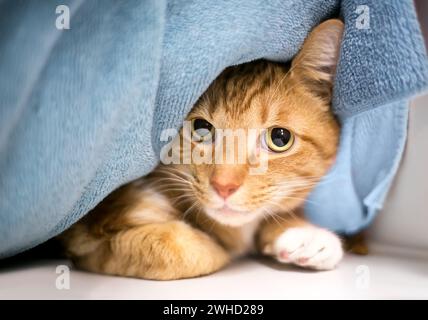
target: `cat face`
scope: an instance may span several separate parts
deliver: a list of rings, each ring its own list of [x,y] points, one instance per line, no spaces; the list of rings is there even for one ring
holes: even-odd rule
[[[197,150],[203,153],[211,153],[212,163],[192,163],[179,167],[187,173],[195,203],[209,216],[220,223],[232,226],[239,226],[279,211],[284,212],[291,211],[302,203],[312,188],[326,172],[334,160],[338,142],[339,128],[334,116],[330,110],[332,83],[343,26],[339,20],[332,20],[315,28],[290,66],[264,61],[258,61],[226,69],[214,82],[199,100],[188,117],[193,137],[191,144],[192,151]],[[246,142],[237,137],[227,140],[223,133],[217,133],[222,130],[245,133]],[[245,154],[244,161],[239,157],[238,152],[245,145]],[[227,161],[226,156],[228,152],[236,158]],[[217,157],[222,154],[223,163],[219,163]],[[222,144],[223,148],[214,149]]]

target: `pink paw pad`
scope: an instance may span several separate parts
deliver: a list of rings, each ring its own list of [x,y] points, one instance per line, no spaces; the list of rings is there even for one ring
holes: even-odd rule
[[[283,250],[281,250],[279,255],[282,260],[288,260],[289,258],[289,253],[287,251]]]

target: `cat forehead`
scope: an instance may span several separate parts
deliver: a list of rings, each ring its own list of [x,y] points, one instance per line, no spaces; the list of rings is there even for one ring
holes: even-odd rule
[[[279,101],[277,100],[283,96],[283,87],[286,82],[287,66],[261,60],[246,64],[226,69],[213,83],[201,98],[192,112],[194,116],[198,115],[208,119],[220,121],[226,121],[229,125],[231,121],[241,121],[244,127],[253,123],[265,122],[269,116],[280,111],[278,108],[270,108],[273,104],[277,105]]]
[[[286,67],[282,65],[262,60],[226,69],[215,81],[213,86],[210,88],[211,94],[210,98],[214,104],[222,104],[226,112],[232,113],[236,111],[241,113],[249,109],[254,105],[253,102],[265,98],[267,99],[266,95],[274,94],[274,89],[281,85],[286,77],[287,71]]]

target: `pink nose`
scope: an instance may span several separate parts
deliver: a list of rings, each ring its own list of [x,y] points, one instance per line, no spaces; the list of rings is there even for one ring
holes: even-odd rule
[[[213,179],[212,178],[211,183],[213,187],[220,196],[225,199],[227,198],[237,190],[240,186],[239,184],[231,182],[223,183],[220,181],[215,180],[217,179]]]

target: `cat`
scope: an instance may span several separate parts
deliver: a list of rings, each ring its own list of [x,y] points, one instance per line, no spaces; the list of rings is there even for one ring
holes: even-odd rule
[[[279,262],[317,270],[328,270],[336,267],[343,255],[341,239],[334,233],[311,224],[304,219],[303,205],[307,196],[335,161],[340,130],[338,122],[330,109],[333,82],[344,24],[335,18],[316,26],[304,42],[302,48],[290,64],[259,60],[228,68],[222,72],[196,103],[187,118],[197,139],[191,140],[191,148],[205,148],[214,144],[217,129],[260,128],[261,136],[254,141],[252,152],[259,156],[263,154],[267,160],[266,171],[258,174],[250,174],[251,163],[161,164],[149,175],[120,187],[105,199],[88,214],[60,236],[67,253],[78,268],[100,273],[149,279],[166,280],[195,277],[210,274],[226,266],[233,258],[253,252],[271,257]],[[176,139],[183,139],[183,128]],[[210,136],[210,141],[206,142],[205,136]]]

